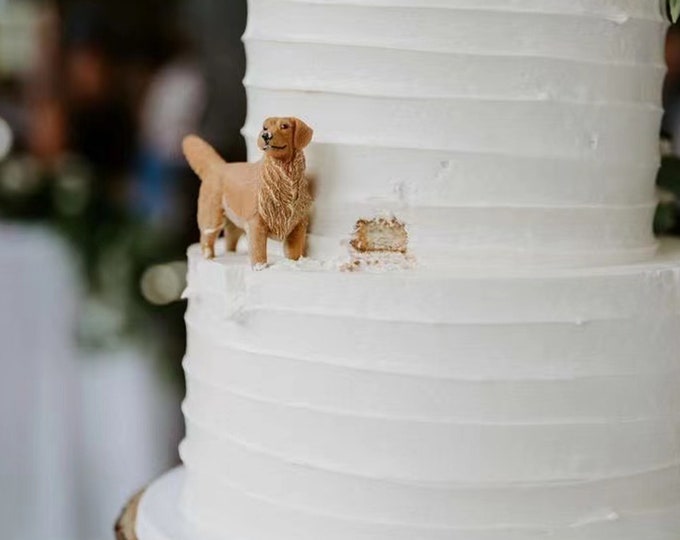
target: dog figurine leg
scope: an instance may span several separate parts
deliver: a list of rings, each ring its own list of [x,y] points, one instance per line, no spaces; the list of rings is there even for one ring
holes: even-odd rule
[[[223,227],[219,227],[217,228],[207,229],[201,231],[201,237],[200,242],[203,255],[206,259],[211,259],[215,258],[215,243]]]
[[[292,260],[299,260],[304,255],[308,223],[308,219],[303,219],[292,231],[285,240],[284,247],[285,256]]]
[[[260,270],[266,267],[267,263],[267,249],[268,231],[266,225],[259,215],[252,218],[248,223],[248,227],[247,234],[249,242],[249,252],[251,264],[255,270]]]
[[[215,252],[214,248],[215,242],[224,228],[226,219],[222,205],[220,187],[218,182],[210,180],[202,182],[199,194],[197,220],[199,229],[201,233],[201,245],[203,254],[205,258],[211,259],[215,257]]]
[[[244,233],[244,231],[233,223],[228,220],[225,226],[225,232],[226,248],[227,252],[236,252],[239,240]]]

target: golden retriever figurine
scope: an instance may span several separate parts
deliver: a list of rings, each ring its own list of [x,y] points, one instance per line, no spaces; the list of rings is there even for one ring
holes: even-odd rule
[[[184,153],[191,167],[202,181],[198,203],[198,225],[200,230],[202,251],[206,258],[213,258],[215,241],[224,229],[228,250],[233,251],[244,230],[248,235],[250,262],[257,270],[267,265],[267,238],[283,241],[285,256],[296,261],[304,254],[312,198],[308,181],[304,174],[306,165],[303,150],[311,141],[314,131],[302,121],[294,117],[267,118],[258,137],[258,147],[265,152],[263,158],[256,163],[226,163],[208,143],[193,134],[183,140]]]

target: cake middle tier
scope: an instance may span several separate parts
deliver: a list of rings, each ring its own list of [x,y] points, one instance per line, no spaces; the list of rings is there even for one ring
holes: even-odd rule
[[[229,539],[243,536],[253,540],[375,539],[416,538],[425,540],[636,539],[644,530],[648,540],[672,540],[680,533],[680,299],[680,246],[666,244],[659,258],[644,264],[587,270],[439,272],[416,270],[381,273],[345,273],[307,261],[298,265],[280,261],[264,272],[251,272],[243,256],[231,255],[212,261],[203,261],[197,248],[190,249],[187,373],[188,394],[183,408],[188,430],[180,451],[187,470],[184,513],[194,522]]]
[[[467,0],[446,2],[382,1],[251,0],[248,29],[246,33],[248,117],[244,130],[253,160],[261,155],[254,142],[264,117],[289,114],[302,117],[315,128],[315,139],[308,151],[309,172],[314,182],[316,202],[310,237],[310,256],[328,258],[340,253],[357,220],[390,211],[409,226],[412,253],[423,263],[435,266],[472,260],[579,266],[622,263],[650,258],[656,249],[651,227],[655,204],[654,181],[659,162],[658,136],[661,113],[661,88],[665,72],[662,43],[666,25],[657,6],[644,1],[596,0],[585,3],[496,2],[478,8]]]

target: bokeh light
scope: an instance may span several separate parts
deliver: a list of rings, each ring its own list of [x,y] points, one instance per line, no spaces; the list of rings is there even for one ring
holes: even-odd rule
[[[7,157],[12,148],[13,142],[13,134],[11,129],[8,123],[4,119],[0,118],[0,161]]]
[[[186,285],[186,275],[187,265],[183,262],[172,263],[153,266],[146,270],[141,279],[140,285],[142,294],[147,301],[155,305],[166,305],[171,303],[180,299]]]

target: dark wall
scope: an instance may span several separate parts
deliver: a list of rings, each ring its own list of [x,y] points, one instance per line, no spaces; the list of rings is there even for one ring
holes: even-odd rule
[[[229,160],[245,160],[245,145],[240,135],[240,130],[244,123],[246,111],[246,97],[242,82],[245,72],[245,55],[241,37],[245,29],[247,16],[246,0],[192,0],[185,4],[183,8],[186,14],[187,26],[204,66],[208,84],[209,100],[202,127],[203,135],[220,149]]]

